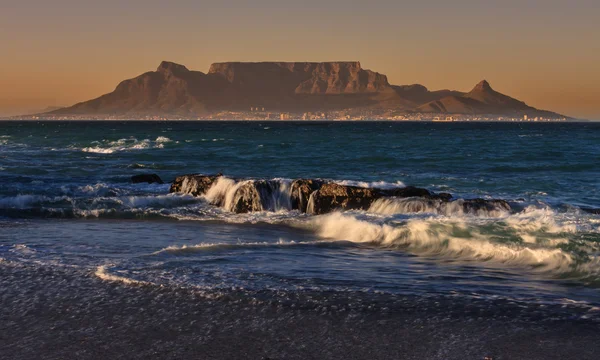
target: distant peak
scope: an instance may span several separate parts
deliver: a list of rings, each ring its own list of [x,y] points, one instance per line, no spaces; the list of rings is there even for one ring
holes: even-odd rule
[[[483,80],[477,84],[474,88],[473,90],[486,91],[491,91],[492,89],[488,81],[484,80]]]
[[[157,69],[157,72],[168,73],[185,72],[190,71],[183,65],[182,65],[172,62],[166,61],[162,61]]]

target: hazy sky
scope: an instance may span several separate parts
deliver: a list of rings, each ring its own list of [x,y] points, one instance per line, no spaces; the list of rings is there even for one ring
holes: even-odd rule
[[[16,113],[58,105],[69,105],[112,91],[119,81],[156,68],[162,59],[185,64],[188,68],[206,72],[213,61],[304,61],[359,60],[364,67],[386,74],[392,84],[420,83],[431,89],[449,88],[466,91],[485,78],[495,89],[524,101],[533,106],[581,117],[600,119],[600,0],[510,0],[496,1],[472,0],[369,1],[339,0],[255,0],[251,1],[233,0],[160,0],[0,0],[0,114]]]

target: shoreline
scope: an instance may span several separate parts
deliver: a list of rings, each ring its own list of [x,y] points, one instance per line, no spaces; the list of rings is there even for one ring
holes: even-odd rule
[[[166,286],[131,285],[98,279],[91,270],[76,270],[52,266],[6,262],[0,262],[0,285],[3,290],[1,314],[4,320],[0,326],[0,354],[3,358],[20,359],[38,358],[43,359],[71,358],[86,359],[117,358],[135,359],[152,358],[170,359],[191,358],[214,359],[386,359],[393,358],[416,359],[481,359],[485,357],[496,359],[555,359],[566,358],[593,359],[600,350],[600,344],[595,340],[599,326],[597,321],[547,315],[555,311],[544,306],[527,307],[519,303],[492,304],[487,310],[478,306],[479,300],[465,302],[461,299],[400,297],[393,303],[379,304],[377,294],[362,294],[356,299],[348,301],[357,294],[341,293],[323,293],[324,299],[315,298],[311,293],[278,293],[276,298],[258,291],[251,296],[237,292],[221,292],[215,297],[190,288]]]

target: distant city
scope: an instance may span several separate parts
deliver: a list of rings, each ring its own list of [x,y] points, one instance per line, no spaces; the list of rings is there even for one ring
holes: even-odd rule
[[[285,112],[269,111],[264,107],[251,108],[247,111],[223,111],[196,117],[172,115],[133,115],[125,115],[121,114],[115,115],[52,115],[48,114],[17,116],[8,118],[15,120],[146,120],[242,120],[251,121],[255,120],[266,121],[421,121],[444,122],[471,122],[490,121],[513,122],[558,122],[573,121],[573,119],[562,117],[543,117],[539,116],[531,117],[527,115],[519,116],[479,115],[454,114],[410,113],[404,113],[400,111],[382,111],[376,110],[354,109],[336,111],[298,112]]]

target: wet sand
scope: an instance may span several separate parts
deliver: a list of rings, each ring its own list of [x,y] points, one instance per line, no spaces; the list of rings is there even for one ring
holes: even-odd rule
[[[0,358],[5,359],[343,359],[511,359],[596,359],[600,354],[600,323],[581,316],[569,317],[568,312],[553,317],[554,310],[543,307],[530,307],[519,304],[493,304],[485,308],[478,303],[447,300],[400,298],[392,302],[379,299],[374,295],[330,294],[324,298],[301,295],[256,293],[252,296],[231,292],[215,296],[195,290],[169,287],[135,285],[100,280],[91,272],[81,272],[66,268],[2,262],[0,266]]]

